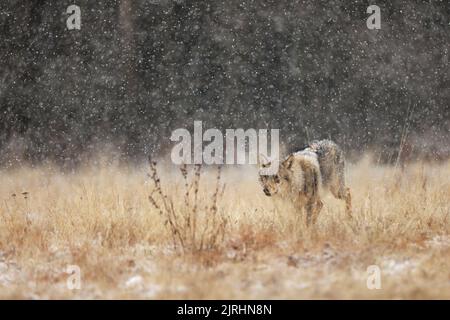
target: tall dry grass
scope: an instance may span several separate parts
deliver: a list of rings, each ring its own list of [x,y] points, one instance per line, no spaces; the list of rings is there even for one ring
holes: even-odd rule
[[[308,229],[303,217],[287,204],[275,202],[261,192],[255,168],[223,168],[220,174],[214,168],[170,168],[127,167],[114,165],[88,166],[71,173],[64,173],[50,167],[14,169],[0,172],[0,297],[17,298],[419,298],[450,297],[450,163],[413,163],[402,168],[378,165],[368,157],[349,167],[347,176],[353,198],[353,219],[347,219],[342,202],[327,194],[316,225]],[[383,272],[383,289],[373,291],[366,288],[366,267],[373,264],[379,265]],[[82,289],[71,291],[66,287],[67,265],[78,265],[82,272]]]

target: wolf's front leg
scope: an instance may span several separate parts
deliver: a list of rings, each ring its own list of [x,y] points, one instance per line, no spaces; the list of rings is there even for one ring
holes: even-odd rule
[[[323,205],[322,201],[318,198],[309,199],[305,207],[306,211],[306,222],[307,226],[309,226],[316,223],[318,216],[323,206]]]

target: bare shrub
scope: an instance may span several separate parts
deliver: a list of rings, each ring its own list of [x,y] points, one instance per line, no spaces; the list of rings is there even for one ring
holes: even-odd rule
[[[165,191],[161,184],[161,180],[157,170],[157,166],[156,162],[150,162],[150,177],[154,185],[149,197],[151,204],[157,209],[164,220],[165,225],[170,234],[173,244],[175,248],[181,248],[184,253],[188,252],[192,253],[216,249],[220,247],[224,239],[228,222],[228,217],[219,211],[218,204],[224,192],[225,185],[221,183],[221,167],[218,166],[214,189],[212,193],[205,193],[201,200],[199,196],[201,186],[200,182],[202,174],[200,165],[194,166],[190,175],[186,165],[181,166],[180,170],[183,181],[184,195],[182,202],[173,192]]]

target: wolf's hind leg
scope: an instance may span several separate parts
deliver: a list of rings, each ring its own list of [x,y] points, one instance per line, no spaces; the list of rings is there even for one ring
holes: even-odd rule
[[[312,216],[312,223],[315,224],[317,220],[319,214],[323,206],[323,204],[321,200],[319,199],[318,198],[314,206]]]
[[[351,193],[349,188],[345,186],[344,197],[346,205],[346,212],[347,214],[351,219],[352,215],[352,206]]]
[[[345,207],[346,213],[349,217],[352,217],[352,208],[351,193],[349,188],[344,186],[344,185],[336,183],[334,183],[330,186],[330,190],[334,197],[338,199],[343,200],[345,201],[346,209]]]

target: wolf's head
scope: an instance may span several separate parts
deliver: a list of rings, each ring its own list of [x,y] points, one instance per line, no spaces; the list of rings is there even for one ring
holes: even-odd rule
[[[278,165],[279,159],[271,160],[263,156],[259,164],[259,180],[264,192],[266,196],[270,196],[282,193],[287,189],[290,180],[292,163],[294,158],[291,156]],[[268,168],[272,168],[274,166],[274,162],[276,162],[278,169],[277,173],[268,174]]]

